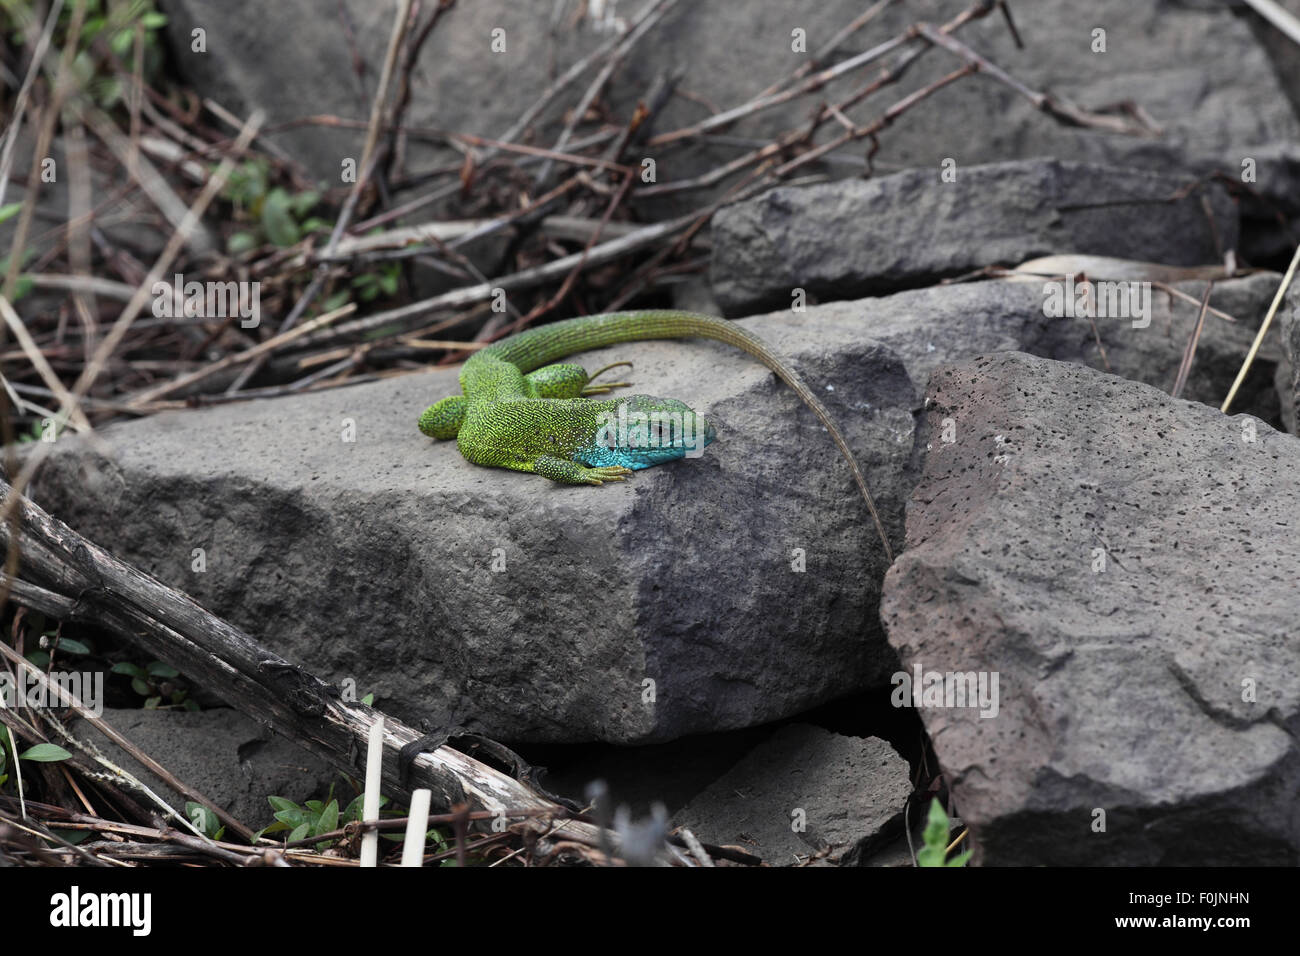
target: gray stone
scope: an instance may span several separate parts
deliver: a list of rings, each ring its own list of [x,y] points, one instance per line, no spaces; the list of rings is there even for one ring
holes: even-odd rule
[[[555,485],[540,477],[470,465],[451,443],[433,443],[414,428],[422,408],[458,387],[454,368],[278,402],[169,413],[102,431],[115,455],[110,463],[73,438],[50,459],[34,496],[92,538],[249,630],[265,645],[328,680],[354,679],[358,696],[375,691],[380,705],[413,722],[459,720],[496,737],[519,740],[642,742],[775,720],[880,679],[895,666],[873,618],[884,556],[846,466],[829,437],[793,393],[745,355],[722,346],[656,342],[607,350],[581,358],[589,368],[632,357],[638,389],[682,397],[707,410],[722,436],[702,457],[645,471],[626,484],[592,488]],[[865,464],[885,512],[900,515],[907,488],[896,484],[912,448],[911,384],[891,351],[862,339],[856,318],[813,340],[801,340],[799,327],[779,316],[749,324],[794,360],[824,397]],[[803,549],[808,573],[794,571],[796,549]],[[205,571],[194,571],[196,548],[205,549]]]
[[[887,574],[881,617],[907,671],[998,675],[997,713],[959,706],[923,706],[920,711],[963,820],[970,825],[979,862],[990,864],[1223,865],[1300,863],[1300,818],[1293,798],[1300,783],[1300,658],[1295,641],[1300,602],[1294,583],[1300,550],[1295,524],[1300,505],[1300,440],[1249,418],[1178,400],[1143,384],[1018,353],[1003,353],[939,368],[929,384],[927,464],[908,508],[906,550]],[[941,442],[942,422],[954,423],[955,442]]]
[[[812,301],[844,299],[922,285],[992,265],[1012,266],[1033,257],[1056,253],[1091,253],[1187,266],[1222,260],[1222,250],[1237,246],[1237,212],[1223,187],[1215,185],[1167,203],[1194,181],[1189,178],[1052,159],[962,167],[955,182],[943,182],[935,169],[917,169],[878,178],[774,189],[747,201],[722,208],[715,217],[711,277],[714,294],[725,315],[737,315],[790,306],[794,289],[803,289]],[[1206,217],[1201,196],[1210,198],[1215,220]]]
[[[375,691],[380,706],[413,723],[457,721],[508,741],[644,742],[761,724],[884,680],[897,666],[875,620],[882,551],[845,466],[827,435],[793,394],[744,354],[710,343],[647,342],[609,349],[577,359],[592,368],[630,357],[635,389],[679,397],[708,414],[722,436],[702,457],[640,472],[630,484],[590,488],[558,487],[539,477],[470,466],[451,444],[430,443],[413,426],[424,406],[457,388],[455,368],[279,400],[163,414],[102,430],[113,456],[105,460],[75,438],[61,438],[32,489],[37,501],[81,532],[250,631],[262,644],[329,681],[353,680],[358,696]],[[1015,348],[1105,367],[1087,320],[1045,319],[1038,283],[989,282],[931,289],[743,321],[790,359],[826,402],[865,467],[886,525],[898,533],[915,476],[914,421],[924,383],[938,364],[982,351]],[[1097,320],[1109,366],[1168,388],[1195,318],[1195,306],[1155,297],[1150,327]],[[1218,403],[1250,340],[1253,314],[1272,289],[1256,278],[1223,283],[1218,293],[1243,308],[1241,329],[1218,319],[1207,325],[1186,394]],[[1272,395],[1272,366],[1261,359],[1262,394]],[[792,571],[795,549],[804,549],[807,573]]]
[[[778,729],[674,816],[673,825],[686,827],[709,842],[740,846],[774,864],[793,864],[821,850],[833,861],[884,843],[902,830],[903,808],[911,789],[908,764],[881,739],[841,736],[812,725],[792,724]]]
[[[340,781],[336,773],[323,761],[244,716],[239,711],[225,708],[197,711],[104,708],[103,719],[182,782],[201,793],[254,831],[273,823],[273,812],[266,798],[279,795],[300,804],[310,798],[324,797],[331,783]],[[181,813],[187,801],[122,750],[93,732],[85,731],[106,756],[132,772]],[[143,805],[157,807],[146,796],[135,794]],[[340,804],[345,806],[353,794],[339,793]]]
[[[1300,48],[1294,40],[1246,5],[1242,3],[1236,10],[1247,23],[1272,62],[1280,84],[1295,111],[1300,115]],[[1274,0],[1278,5],[1295,17],[1300,18],[1300,0]]]
[[[1096,162],[1140,162],[1160,168],[1174,151],[1213,153],[1241,144],[1295,140],[1300,130],[1266,55],[1245,23],[1226,9],[1134,4],[1126,0],[1095,0],[1084,19],[1072,0],[1041,0],[1014,10],[1025,48],[1019,50],[996,12],[955,34],[1033,87],[1095,109],[1131,99],[1162,128],[1157,140],[1062,126],[1008,87],[981,76],[965,78],[905,115],[879,138],[878,172],[920,165],[936,170],[941,159],[952,156],[963,166],[1031,156],[1066,156]],[[275,5],[243,0],[164,0],[174,63],[191,86],[245,116],[255,105],[267,109],[271,125],[323,113],[363,122],[368,117],[396,6],[395,0],[347,3],[347,29],[336,6],[313,0],[279,0]],[[593,5],[537,3],[477,0],[457,4],[431,34],[411,75],[410,125],[499,137],[557,74],[610,37]],[[804,29],[812,52],[863,11],[860,0],[831,0],[796,10],[779,0],[756,0],[743,4],[695,0],[678,4],[618,68],[603,98],[615,121],[626,121],[658,75],[681,68],[680,88],[696,95],[672,99],[654,125],[656,133],[681,128],[707,116],[698,96],[722,110],[742,103],[794,72],[810,55],[792,51],[792,29]],[[889,57],[816,93],[753,115],[724,131],[729,135],[761,140],[805,124],[814,102],[843,100],[894,59]],[[365,130],[300,125],[277,134],[277,141],[318,175],[336,183],[342,157],[358,157]],[[864,52],[921,20],[944,24],[967,6],[950,0],[915,0],[887,7],[876,20],[842,45],[830,63]],[[937,49],[916,60],[901,81],[848,111],[859,122],[869,122],[898,100],[955,69],[955,56]],[[734,158],[745,148],[715,140],[657,154],[660,182],[685,178]],[[536,141],[549,145],[595,71],[589,71],[542,116]],[[433,152],[412,136],[408,168],[418,170],[459,154]],[[637,206],[647,218],[675,214],[678,204],[661,199]],[[603,5],[618,18],[629,19],[646,5],[625,0]],[[861,171],[861,148],[842,151],[853,163],[832,167],[836,173]],[[207,30],[208,54],[190,52],[191,29]],[[493,28],[506,30],[507,50],[493,55],[489,47]],[[1094,27],[1106,29],[1107,51],[1092,52]],[[353,72],[353,49],[367,70],[362,81]]]

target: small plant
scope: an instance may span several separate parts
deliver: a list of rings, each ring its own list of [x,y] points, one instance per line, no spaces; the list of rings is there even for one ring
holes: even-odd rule
[[[34,285],[33,280],[28,276],[20,273],[15,283],[11,303],[16,303],[32,291]],[[14,216],[22,207],[23,203],[12,203],[0,208],[0,224]],[[33,248],[27,248],[22,252],[21,261],[24,268],[35,255],[37,251]],[[0,275],[7,274],[10,257],[6,256],[0,259]]]
[[[78,83],[100,107],[109,108],[122,101],[130,80],[113,69],[93,46],[102,41],[128,75],[132,69],[137,25],[142,29],[142,67],[146,84],[156,77],[163,64],[163,52],[157,33],[167,22],[167,17],[156,9],[153,0],[87,0],[78,43],[78,51],[72,63],[73,73]],[[41,31],[41,21],[32,15],[33,5],[19,0],[0,0],[0,28],[7,32],[15,47],[25,47],[28,33]],[[51,46],[56,50],[65,47],[74,4],[64,4]]]
[[[400,274],[400,265],[396,262],[382,264],[376,271],[359,274],[350,281],[362,302],[369,302],[381,297],[392,297],[397,293]]]
[[[39,743],[18,754],[18,759],[40,763],[55,762],[70,759],[72,755],[67,750],[53,743]],[[0,788],[9,780],[9,773],[15,741],[9,728],[5,727],[0,734]]]
[[[188,800],[185,805],[185,814],[195,826],[206,836],[216,841],[221,840],[225,832],[225,828],[214,813],[207,806]]]
[[[223,190],[223,196],[235,206],[236,216],[246,226],[230,236],[226,247],[231,255],[243,254],[268,242],[282,248],[293,246],[306,234],[330,225],[321,218],[307,216],[320,200],[319,193],[313,190],[291,193],[282,187],[270,185],[270,165],[265,158],[257,157],[244,162],[233,171]]]
[[[964,867],[974,851],[967,850],[948,861],[947,850],[950,830],[949,817],[937,798],[932,801],[923,837],[924,846],[917,855],[917,862],[919,867]]]
[[[177,707],[192,711],[200,710],[199,704],[188,696],[188,689],[175,683],[180,676],[176,669],[161,661],[151,661],[144,668],[128,662],[117,662],[112,667],[110,672],[130,676],[132,689],[145,698],[144,709],[170,709]],[[165,706],[162,702],[164,697],[168,702]]]
[[[291,843],[339,830],[348,824],[361,822],[364,797],[359,793],[341,811],[332,784],[325,800],[308,800],[301,806],[286,798],[274,796],[266,798],[274,811],[275,822],[254,835],[254,841],[266,834],[289,831],[285,841]],[[432,842],[439,853],[450,849],[444,835],[434,827],[426,832],[426,841]],[[406,815],[406,810],[382,810],[390,799],[380,795],[381,816],[400,817]],[[390,842],[402,842],[404,838],[403,834],[381,833],[380,838]],[[331,839],[316,842],[316,851],[322,852],[335,844]],[[441,865],[454,865],[454,861],[444,860]]]

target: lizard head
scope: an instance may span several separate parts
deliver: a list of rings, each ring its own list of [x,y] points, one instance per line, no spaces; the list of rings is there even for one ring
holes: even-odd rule
[[[661,463],[686,457],[699,457],[705,446],[716,438],[716,430],[704,417],[679,400],[643,395],[632,396],[593,403],[599,406],[594,435],[573,453],[573,459],[591,467],[618,465],[633,469],[644,469]]]

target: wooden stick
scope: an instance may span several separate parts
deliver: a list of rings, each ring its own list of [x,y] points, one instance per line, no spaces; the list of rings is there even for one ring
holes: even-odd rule
[[[1226,414],[1237,392],[1244,380],[1277,311],[1291,283],[1300,262],[1300,245],[1296,251],[1280,284],[1266,316],[1236,377],[1221,407],[1221,412]]]

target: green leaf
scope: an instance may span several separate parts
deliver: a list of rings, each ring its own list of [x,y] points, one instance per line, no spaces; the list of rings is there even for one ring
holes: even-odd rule
[[[60,837],[67,843],[76,845],[88,838],[92,833],[87,830],[70,830],[55,828],[51,828],[51,832]]]
[[[168,21],[167,15],[154,11],[145,13],[140,21],[146,28],[151,30],[160,28],[166,25]]]
[[[300,232],[292,213],[292,200],[286,190],[277,187],[269,192],[266,196],[262,211],[261,220],[263,228],[269,240],[274,244],[282,248],[292,246],[300,240]]]
[[[282,810],[294,810],[298,809],[297,805],[292,801],[282,797],[276,796],[268,796],[268,802],[273,810],[281,811]]]
[[[339,308],[346,304],[350,298],[350,293],[345,290],[327,298],[322,304],[321,308],[323,313],[329,312]]]
[[[185,813],[196,827],[207,836],[212,837],[214,832],[219,827],[219,819],[209,808],[192,801],[186,801],[185,806]]]
[[[37,649],[27,653],[26,658],[29,663],[40,670],[44,670],[49,666],[50,658],[48,651]]]
[[[290,205],[293,212],[299,217],[310,211],[319,201],[319,193],[313,190],[306,190],[306,191],[293,195],[290,200]]]
[[[315,833],[320,834],[329,832],[338,829],[339,815],[339,806],[337,800],[331,800],[324,809],[319,818],[315,829]]]
[[[361,702],[367,706],[373,706],[375,697],[373,691],[363,697]]]
[[[20,275],[14,285],[13,302],[17,302],[29,294],[34,287],[34,283],[32,279],[24,275]]]
[[[277,811],[274,815],[276,820],[291,827],[296,827],[300,825],[307,825],[304,814],[300,809],[296,808],[292,810],[285,810]]]
[[[945,864],[946,867],[964,867],[973,854],[973,851],[968,850],[960,854]]]
[[[191,698],[186,698],[181,705],[186,711],[197,712],[201,711],[201,708],[197,701]]]
[[[179,676],[179,672],[173,667],[161,661],[152,661],[147,666],[147,670],[150,675],[166,679],[175,678]]]
[[[260,245],[259,238],[253,233],[245,230],[232,234],[227,243],[228,254],[237,255],[253,250]]]
[[[345,822],[359,822],[361,812],[363,805],[363,795],[358,795],[349,803],[343,812],[342,817]]]
[[[319,800],[307,800],[304,804],[305,807],[312,811],[315,815],[319,816],[324,807],[324,803]]]
[[[304,839],[309,835],[309,824],[303,823],[292,831],[288,838],[288,842],[293,842]]]
[[[143,708],[153,710],[157,709],[162,700],[161,696],[154,695],[147,698],[143,704]]]
[[[949,819],[939,800],[935,798],[931,804],[923,836],[924,847],[916,854],[919,867],[941,867],[964,866],[973,851],[967,851],[950,862],[946,862],[946,849],[950,832]]]
[[[16,215],[23,207],[23,202],[17,202],[0,206],[0,223],[4,222]]]
[[[136,677],[132,679],[131,684],[136,693],[146,697],[152,696],[153,690],[143,678]]]
[[[34,762],[55,762],[69,759],[72,755],[60,746],[50,743],[42,743],[33,746],[19,756],[20,758]]]
[[[91,653],[91,649],[84,643],[75,639],[61,638],[58,645],[58,649],[61,653],[65,653],[73,655],[86,655]]]
[[[133,43],[133,34],[130,30],[124,29],[118,31],[111,37],[109,45],[116,56],[123,57],[131,50]]]
[[[128,675],[135,678],[143,678],[147,676],[145,671],[137,665],[127,662],[117,662],[111,668],[111,673],[118,674]]]

